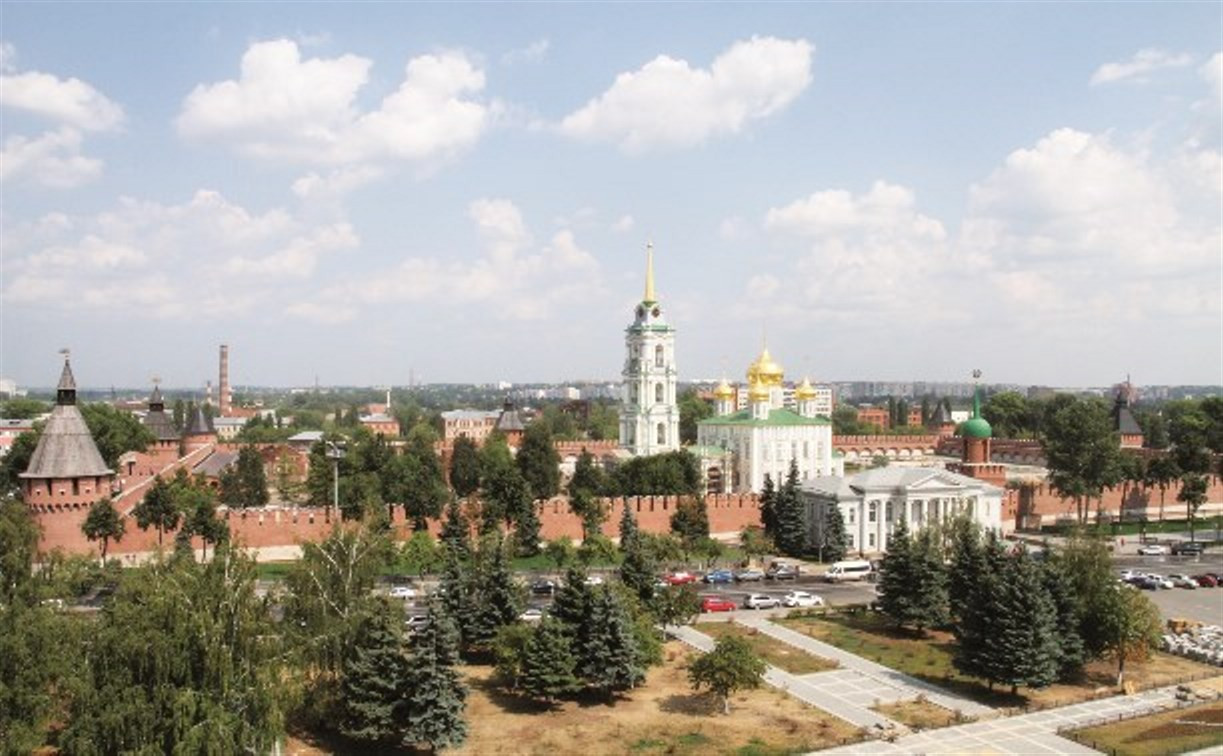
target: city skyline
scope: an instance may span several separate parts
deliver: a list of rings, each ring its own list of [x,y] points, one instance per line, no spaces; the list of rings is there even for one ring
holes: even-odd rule
[[[27,387],[53,384],[59,347],[71,347],[83,386],[196,385],[215,378],[217,344],[231,345],[235,385],[406,385],[410,372],[435,383],[559,382],[581,375],[613,381],[621,372],[623,332],[642,293],[646,242],[654,241],[659,296],[676,335],[679,379],[740,374],[766,340],[789,377],[842,383],[847,376],[960,382],[979,366],[990,383],[1107,387],[1129,375],[1143,386],[1223,384],[1221,137],[1223,20],[1217,6],[1201,3],[757,5],[361,5],[358,13],[332,4],[5,4],[0,54],[3,156],[1,233],[0,375]]]

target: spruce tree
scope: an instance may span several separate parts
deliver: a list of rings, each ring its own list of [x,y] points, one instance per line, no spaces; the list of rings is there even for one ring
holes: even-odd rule
[[[535,503],[530,501],[521,510],[515,524],[514,538],[517,554],[521,556],[534,556],[540,553],[540,534],[541,526]]]
[[[1076,675],[1082,668],[1087,656],[1084,642],[1079,631],[1082,614],[1080,597],[1075,593],[1073,583],[1060,560],[1052,558],[1039,566],[1042,573],[1042,582],[1054,606],[1057,619],[1057,630],[1056,635],[1059,647],[1059,678],[1068,679]]]
[[[355,740],[372,744],[392,745],[402,740],[406,725],[406,711],[403,704],[409,680],[408,660],[402,646],[402,611],[381,600],[373,605],[370,612],[359,619],[356,630],[344,650],[341,691],[343,716],[339,728],[344,735]]]
[[[627,553],[631,545],[637,541],[640,531],[631,507],[627,502],[625,502],[619,526],[619,534],[620,540],[619,545],[622,553]]]
[[[947,619],[947,605],[946,570],[943,560],[941,545],[935,528],[925,528],[915,536],[912,547],[912,597],[913,609],[911,623],[919,632],[926,628],[943,624]]]
[[[513,578],[505,545],[498,537],[486,539],[479,555],[479,581],[476,585],[476,600],[470,628],[464,627],[464,633],[470,632],[470,644],[476,651],[485,652],[490,651],[499,630],[504,626],[515,622],[522,610],[519,589]]]
[[[824,509],[823,526],[821,536],[821,562],[836,562],[844,559],[847,551],[848,540],[843,515],[838,504],[834,502],[826,505]]]
[[[551,610],[551,615],[565,626],[567,632],[572,640],[578,638],[582,624],[588,613],[588,607],[592,600],[593,587],[586,583],[587,574],[579,565],[573,565],[567,571],[564,583],[555,593]]]
[[[776,544],[782,553],[789,556],[800,557],[806,555],[807,537],[803,507],[799,492],[799,483],[797,465],[792,459],[786,480],[777,492],[775,505],[776,511],[777,531]]]
[[[457,553],[461,559],[468,559],[471,554],[470,526],[463,510],[461,502],[457,499],[451,499],[447,507],[440,535],[440,540],[448,549]]]
[[[449,478],[450,484],[456,496],[463,498],[470,496],[478,491],[480,484],[480,462],[476,443],[466,436],[461,436],[455,440],[449,470]]]
[[[962,674],[986,679],[991,687],[995,681],[991,664],[994,637],[998,631],[1003,573],[1006,562],[1005,552],[995,533],[990,531],[979,553],[968,557],[976,561],[974,566],[966,566],[961,570],[953,565],[953,573],[960,575],[953,580],[965,581],[956,591],[964,591],[961,598],[953,599],[953,631],[957,640],[953,655],[953,665]]]
[[[1007,561],[1000,586],[1000,599],[996,633],[992,640],[989,657],[990,679],[1010,685],[1013,695],[1021,685],[1036,688],[1046,687],[1058,678],[1060,657],[1056,609],[1042,582],[1040,570],[1023,549]]]
[[[642,601],[648,601],[654,596],[654,585],[657,568],[650,552],[641,538],[631,507],[625,505],[620,524],[620,549],[622,556],[619,572],[622,583]]]
[[[270,495],[268,491],[266,472],[261,455],[253,446],[245,445],[239,451],[236,467],[241,494],[242,506],[247,507],[259,507],[266,506],[270,500]]]
[[[880,572],[878,585],[880,610],[900,628],[913,621],[915,604],[913,594],[914,569],[913,562],[913,545],[910,538],[906,520],[902,516],[893,531],[880,566]]]
[[[521,687],[528,695],[549,703],[573,691],[579,685],[575,673],[576,662],[565,627],[556,619],[546,618],[533,632],[523,655],[520,681]]]
[[[980,527],[969,518],[957,518],[952,524],[950,558],[948,573],[948,594],[950,614],[954,623],[966,616],[974,591],[986,568],[984,548],[981,541]]]
[[[419,631],[414,642],[411,660],[412,672],[407,700],[408,722],[405,744],[426,744],[435,751],[442,747],[459,745],[466,739],[467,729],[464,713],[467,690],[456,668],[458,662],[458,631],[454,621],[440,603],[431,607],[431,622]]]
[[[759,499],[761,523],[766,537],[776,544],[778,536],[778,526],[776,506],[776,498],[777,494],[775,485],[770,475],[766,473]]]
[[[593,591],[579,630],[577,647],[579,651],[578,672],[586,686],[609,696],[618,691],[632,688],[644,678],[644,670],[641,666],[634,632],[625,608],[607,586],[600,586]]]

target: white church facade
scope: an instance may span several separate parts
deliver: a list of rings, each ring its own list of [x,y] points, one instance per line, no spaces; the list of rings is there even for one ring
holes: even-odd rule
[[[677,373],[675,361],[675,329],[666,322],[662,308],[655,292],[653,265],[653,248],[651,243],[647,248],[647,266],[644,296],[635,308],[633,322],[626,330],[625,343],[626,347],[619,418],[619,442],[621,447],[636,457],[675,451],[680,448]]]

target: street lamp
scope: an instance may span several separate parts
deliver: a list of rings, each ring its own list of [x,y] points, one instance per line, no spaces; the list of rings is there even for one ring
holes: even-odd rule
[[[326,456],[332,460],[333,464],[333,506],[338,512],[338,466],[339,462],[345,455],[345,451],[334,443],[327,441]],[[331,511],[329,507],[326,513],[326,521],[330,522]]]

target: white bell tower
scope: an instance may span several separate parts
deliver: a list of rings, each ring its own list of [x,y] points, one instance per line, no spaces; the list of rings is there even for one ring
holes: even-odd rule
[[[620,445],[637,457],[678,450],[680,446],[679,431],[679,412],[677,400],[677,376],[674,351],[674,328],[667,324],[655,294],[653,268],[653,246],[651,242],[647,246],[647,266],[644,297],[635,309],[634,321],[626,330],[626,350],[620,411]]]

